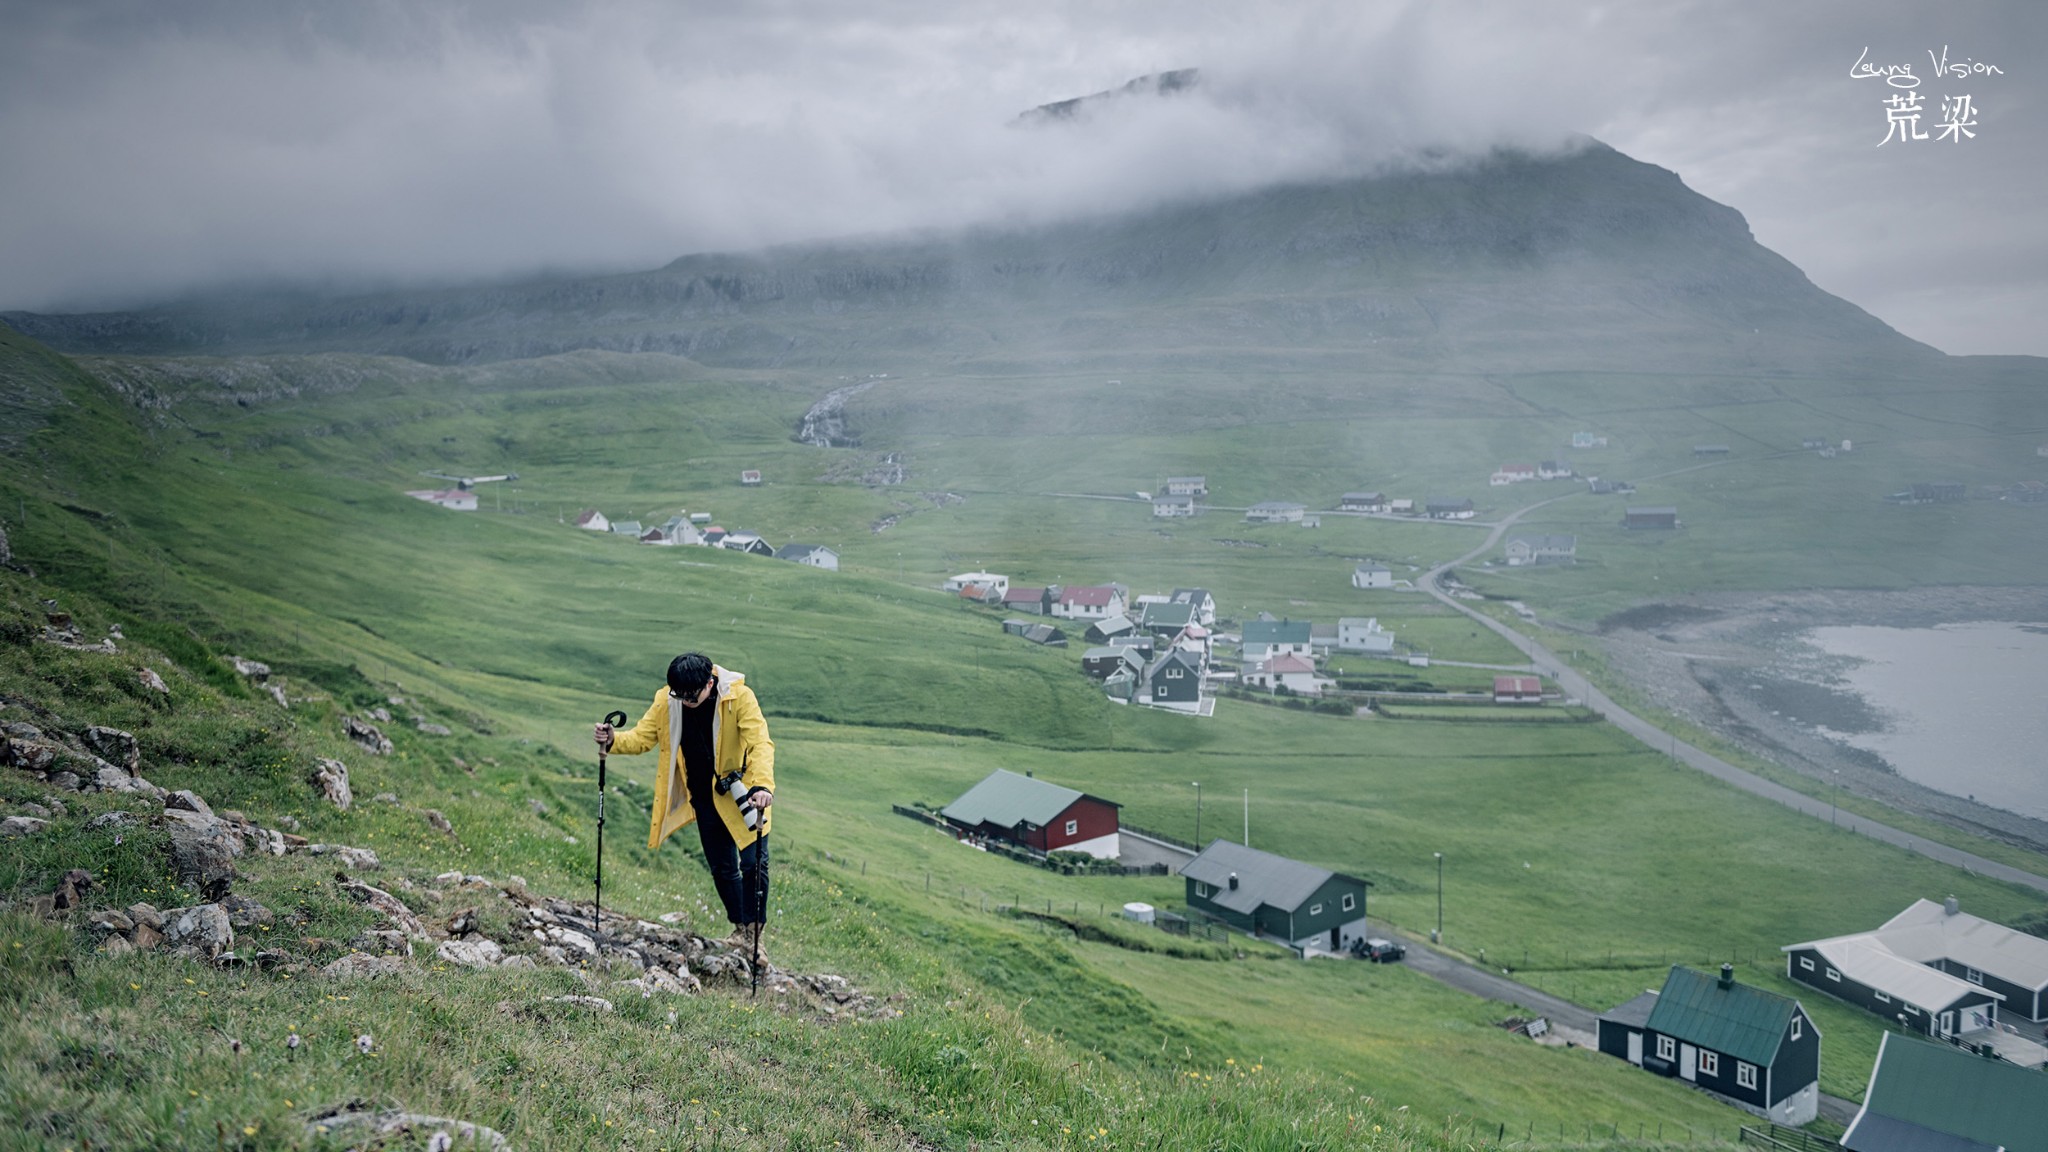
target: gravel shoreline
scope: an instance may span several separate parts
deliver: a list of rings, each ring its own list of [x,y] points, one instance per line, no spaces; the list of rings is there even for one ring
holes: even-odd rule
[[[1910,628],[1981,621],[2048,620],[2048,588],[1961,587],[1895,591],[1817,590],[1789,593],[1703,595],[1648,604],[1609,617],[1600,624],[1600,639],[1613,673],[1640,688],[1653,703],[1778,765],[1890,806],[2019,847],[2048,853],[2048,822],[1931,789],[1904,778],[1878,755],[1828,738],[1819,729],[1848,734],[1876,731],[1884,722],[1858,694],[1828,686],[1845,662],[1831,659],[1799,639],[1815,626],[1858,625]]]

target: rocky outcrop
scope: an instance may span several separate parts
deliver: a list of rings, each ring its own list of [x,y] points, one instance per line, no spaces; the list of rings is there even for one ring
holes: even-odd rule
[[[388,755],[393,751],[393,744],[383,732],[371,723],[352,717],[344,717],[343,726],[345,735],[353,742],[373,754]]]
[[[312,782],[319,787],[323,795],[339,810],[346,811],[351,807],[353,801],[346,764],[338,760],[323,757],[316,760],[316,768],[311,777]]]

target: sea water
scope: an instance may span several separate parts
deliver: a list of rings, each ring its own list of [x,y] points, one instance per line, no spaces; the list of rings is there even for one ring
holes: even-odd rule
[[[1931,788],[2032,817],[2048,819],[2048,623],[1986,623],[1916,628],[1857,626],[1813,628],[1808,641],[1830,654],[1853,660],[1841,679],[1886,718],[1883,731],[1837,737],[1880,756],[1904,777]]]

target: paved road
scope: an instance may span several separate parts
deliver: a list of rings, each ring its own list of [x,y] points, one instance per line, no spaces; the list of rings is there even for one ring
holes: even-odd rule
[[[1839,811],[1833,803],[1819,800],[1756,775],[1683,742],[1625,710],[1549,650],[1492,617],[1472,609],[1441,590],[1437,581],[1445,573],[1491,550],[1511,526],[1522,517],[1568,495],[1533,504],[1501,520],[1480,547],[1427,571],[1418,584],[1424,591],[1502,637],[1525,654],[1540,673],[1551,675],[1568,696],[1576,696],[1617,727],[1659,752],[1667,753],[1682,763],[1743,790],[1847,829],[1962,869],[2048,894],[2048,878],[1901,830],[1869,818]]]
[[[1474,965],[1418,941],[1409,941],[1405,962],[1408,967],[1445,985],[1490,1000],[1519,1006],[1540,1013],[1555,1024],[1597,1036],[1597,1012]],[[1819,1102],[1820,1114],[1845,1126],[1855,1115],[1860,1105],[1845,1099],[1823,1094]],[[1394,934],[1383,925],[1374,925],[1374,930]]]

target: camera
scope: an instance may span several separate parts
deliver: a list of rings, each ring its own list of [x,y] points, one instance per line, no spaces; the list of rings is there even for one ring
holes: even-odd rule
[[[746,807],[744,803],[750,791],[738,774],[719,778],[717,784],[740,806],[746,827],[751,830],[757,830],[763,816],[759,809]]]

